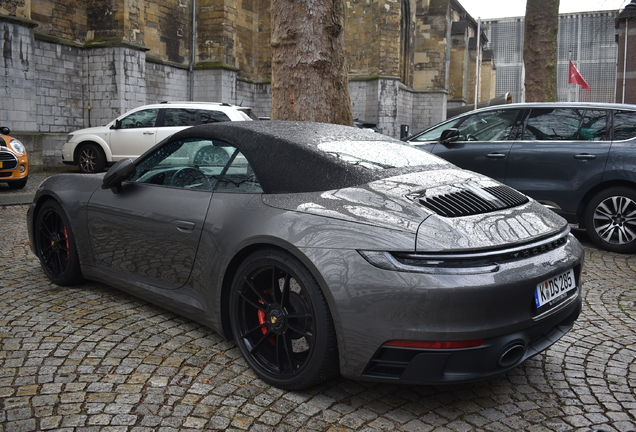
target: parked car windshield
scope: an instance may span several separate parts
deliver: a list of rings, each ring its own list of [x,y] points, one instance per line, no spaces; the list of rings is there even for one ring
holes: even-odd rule
[[[432,128],[418,136],[411,141],[416,142],[420,142],[435,141],[439,140],[441,134],[444,130],[452,128],[465,119],[465,117],[458,118],[452,119],[437,126]]]
[[[449,121],[433,128],[412,140],[414,142],[438,141],[443,131],[452,128],[457,128],[459,131],[459,141],[500,141],[507,140],[514,126],[519,113],[519,109],[505,109],[501,110],[494,110],[466,115]]]

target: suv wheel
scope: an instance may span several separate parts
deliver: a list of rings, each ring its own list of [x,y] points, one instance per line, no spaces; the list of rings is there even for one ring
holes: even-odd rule
[[[636,251],[636,190],[626,187],[612,187],[601,192],[592,198],[586,210],[585,219],[587,233],[592,241],[602,249],[619,253],[632,253]]]
[[[92,143],[81,145],[77,155],[78,165],[81,172],[88,173],[97,173],[103,171],[105,167],[105,156],[102,149],[97,145]]]

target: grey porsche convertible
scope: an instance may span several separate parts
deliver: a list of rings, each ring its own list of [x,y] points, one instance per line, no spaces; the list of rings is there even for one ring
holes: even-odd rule
[[[27,215],[31,247],[52,283],[64,286],[87,280],[100,281],[207,325],[237,345],[246,361],[263,381],[285,389],[298,389],[317,384],[337,374],[353,379],[415,384],[458,383],[486,378],[509,370],[555,343],[572,327],[581,310],[583,250],[565,220],[524,195],[489,178],[459,168],[435,156],[372,131],[328,124],[271,121],[201,125],[178,132],[135,160],[121,160],[105,174],[58,174],[42,182]]]

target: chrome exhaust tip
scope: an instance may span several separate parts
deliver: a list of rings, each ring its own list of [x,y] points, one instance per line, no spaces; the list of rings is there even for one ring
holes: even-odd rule
[[[509,367],[516,363],[523,358],[526,351],[526,346],[520,343],[516,343],[505,348],[500,355],[498,361],[499,366],[504,367]]]

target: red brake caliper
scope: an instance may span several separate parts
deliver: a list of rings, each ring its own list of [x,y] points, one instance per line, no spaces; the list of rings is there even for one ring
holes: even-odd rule
[[[266,322],[266,314],[264,311],[258,310],[257,313],[259,324],[264,325]],[[261,331],[264,335],[268,333],[267,327],[263,326],[262,328],[261,326]],[[272,336],[267,340],[273,345],[275,345],[275,340]],[[259,303],[264,305],[265,304],[263,300],[259,300]],[[266,294],[269,294],[270,290],[267,290],[263,292]]]
[[[266,315],[264,311],[258,310],[257,312],[259,324],[264,325],[266,322]],[[268,333],[267,332],[267,328],[262,326],[261,331],[264,334]],[[259,300],[259,303],[263,304],[265,303],[261,300]]]
[[[70,252],[69,239],[66,227],[64,225],[62,228],[62,233],[63,233],[66,250],[66,258],[69,259],[70,257]]]

